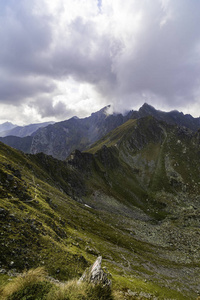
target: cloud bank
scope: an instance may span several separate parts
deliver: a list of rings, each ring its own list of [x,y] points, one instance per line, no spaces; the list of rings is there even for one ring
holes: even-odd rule
[[[200,4],[199,0],[139,0],[104,0],[100,1],[90,0],[34,0],[30,1],[24,0],[2,0],[0,4],[0,112],[0,118],[8,120],[15,117],[17,122],[37,121],[47,118],[57,120],[65,119],[74,115],[84,116],[107,104],[113,104],[115,110],[119,111],[132,108],[137,108],[144,102],[154,105],[158,108],[171,109],[178,109],[197,115],[197,111],[200,107],[200,91],[199,87],[200,75],[200,20],[199,16]]]

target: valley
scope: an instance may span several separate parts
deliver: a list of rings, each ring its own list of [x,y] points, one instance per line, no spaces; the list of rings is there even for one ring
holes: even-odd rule
[[[44,266],[52,277],[62,281],[80,277],[85,269],[92,264],[100,254],[103,259],[103,264],[112,276],[112,290],[124,299],[196,299],[200,292],[199,272],[200,246],[200,161],[199,152],[200,138],[199,131],[185,126],[170,123],[150,115],[144,117],[123,119],[118,126],[112,124],[112,130],[107,130],[91,145],[71,151],[67,158],[61,160],[43,153],[27,154],[0,143],[0,221],[1,225],[0,248],[0,271],[2,280],[8,276],[27,269]]]

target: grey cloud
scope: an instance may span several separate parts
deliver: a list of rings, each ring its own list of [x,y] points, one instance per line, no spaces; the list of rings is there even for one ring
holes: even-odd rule
[[[62,37],[57,44],[53,45],[54,41],[52,41],[53,30],[52,25],[53,19],[47,16],[39,16],[32,13],[34,2],[30,5],[25,1],[19,0],[18,2],[8,1],[4,7],[4,13],[0,17],[0,21],[4,26],[4,30],[0,30],[0,37],[3,47],[0,48],[0,57],[1,69],[3,76],[0,86],[0,102],[15,103],[19,101],[26,101],[27,98],[34,97],[40,92],[42,98],[44,93],[49,93],[49,97],[55,88],[54,79],[65,80],[69,76],[80,82],[88,82],[98,86],[107,80],[108,84],[113,80],[113,75],[110,71],[111,65],[111,61],[109,57],[109,40],[107,36],[103,36],[99,37],[95,28],[95,24],[91,21],[84,21],[79,17],[72,21],[68,26],[69,36]],[[40,79],[40,85],[35,77]],[[33,82],[31,84],[29,78],[32,78]]]
[[[61,101],[57,102],[54,106],[52,100],[53,99],[48,98],[48,95],[47,97],[43,96],[43,97],[36,99],[36,100],[29,103],[29,106],[37,110],[38,114],[43,118],[50,117],[56,117],[66,119],[68,118],[75,113],[73,110],[67,109],[65,104]]]
[[[109,73],[111,64],[109,57],[109,41],[107,36],[99,37],[95,29],[95,24],[91,21],[84,21],[80,16],[69,24],[67,29],[71,35],[62,36],[57,45],[52,46],[52,32],[53,30],[51,24],[52,20],[49,16],[44,17],[36,16],[31,13],[31,7],[25,6],[26,1],[18,1],[21,3],[13,7],[11,16],[8,14],[1,20],[4,25],[4,29],[0,34],[0,39],[4,46],[0,50],[1,66],[17,74],[24,74],[28,73],[45,75],[54,78],[63,78],[70,75],[75,77],[81,81],[97,82],[102,77],[102,73]],[[19,11],[19,5],[21,9]]]
[[[0,15],[0,21],[2,25],[0,32],[0,36],[1,44],[0,53],[1,67],[6,68],[6,70],[17,74],[34,73],[34,62],[43,55],[50,45],[52,40],[51,18],[45,15],[41,17],[33,12],[35,1],[28,2],[24,0],[20,0],[18,1],[7,1],[4,8],[4,15]]]
[[[197,61],[200,53],[195,53],[196,48],[200,40],[200,34],[199,30],[200,24],[199,12],[200,6],[200,2],[194,1],[193,4],[188,0],[180,1],[173,1],[173,18],[169,20],[162,26],[160,26],[160,18],[164,13],[161,6],[156,6],[149,3],[146,8],[144,21],[145,25],[137,41],[136,46],[132,47],[132,51],[125,52],[114,61],[115,72],[118,79],[118,85],[117,92],[121,94],[141,93],[146,90],[154,94],[172,104],[177,100],[177,104],[182,104],[192,99],[194,90],[198,87],[198,82],[200,74],[199,64]]]
[[[1,2],[0,7],[1,11],[0,16],[0,38],[1,42],[0,53],[0,103],[12,104],[16,105],[25,101],[30,98],[35,97],[39,94],[52,94],[56,89],[55,83],[48,78],[42,76],[42,72],[40,71],[42,59],[51,42],[51,33],[50,18],[47,16],[41,16],[31,13],[34,7],[35,2],[34,0],[30,2],[24,0],[14,1],[9,0]]]
[[[117,105],[124,106],[130,106],[134,99],[136,103],[143,93],[156,96],[172,106],[176,103],[180,105],[192,99],[197,88],[200,76],[198,45],[200,40],[200,20],[199,16],[200,4],[198,0],[173,0],[168,1],[172,18],[160,25],[166,13],[159,0],[138,2],[136,9],[142,11],[143,19],[139,34],[130,36],[128,46],[121,41],[120,37],[113,35],[112,28],[107,28],[107,32],[99,33],[94,20],[78,17],[66,25],[66,36],[61,36],[55,44],[53,29],[54,17],[45,14],[41,15],[33,13],[35,0],[30,1],[20,0],[16,1],[8,0],[0,3],[0,30],[1,45],[0,50],[0,102],[12,104],[34,98],[32,102],[42,116],[57,116],[73,113],[73,111],[68,111],[63,103],[59,102],[55,107],[52,103],[52,98],[56,91],[55,79],[63,81],[72,76],[77,82],[87,82],[93,85],[102,96]],[[102,9],[105,2],[98,1]]]
[[[108,35],[99,36],[95,28],[95,24],[91,21],[84,22],[82,18],[78,17],[69,25],[70,36],[60,45],[56,48],[53,57],[53,69],[60,73],[60,76],[67,76],[69,75],[82,82],[89,82],[93,84],[97,84],[103,80],[113,81],[113,75],[111,71],[112,62],[109,54],[110,46],[110,41]]]
[[[0,103],[9,104],[16,104],[23,103],[25,99],[31,99],[29,98],[35,97],[39,94],[51,94],[56,92],[56,85],[52,82],[40,77],[39,78],[29,77],[18,77],[4,76],[0,74]]]

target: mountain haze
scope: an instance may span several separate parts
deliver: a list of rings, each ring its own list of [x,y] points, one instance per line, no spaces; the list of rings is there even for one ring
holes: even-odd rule
[[[0,125],[0,135],[2,135],[4,131],[6,131],[11,130],[17,126],[18,125],[15,125],[10,122],[6,122],[1,124]]]

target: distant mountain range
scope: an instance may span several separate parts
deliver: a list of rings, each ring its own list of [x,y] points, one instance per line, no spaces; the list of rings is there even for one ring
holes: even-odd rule
[[[19,137],[23,138],[24,137],[33,135],[39,128],[45,127],[49,125],[49,124],[53,124],[55,122],[48,122],[33,124],[28,125],[24,126],[20,126],[14,125],[11,123],[7,122],[0,125],[0,135],[1,137],[12,136]]]
[[[6,122],[2,124],[0,124],[0,136],[3,136],[4,132],[7,131],[11,130],[17,126],[18,125],[15,125],[10,122]]]
[[[92,144],[114,129],[131,119],[139,119],[148,116],[152,116],[158,120],[165,122],[172,125],[183,126],[192,131],[197,131],[200,127],[200,118],[194,118],[190,115],[181,113],[177,111],[165,112],[157,110],[153,107],[145,103],[138,111],[129,111],[126,115],[118,114],[107,114],[109,106],[108,106],[93,114],[89,117],[81,119],[75,117],[68,120],[46,126],[45,123],[36,130],[36,125],[39,126],[39,124],[26,126],[23,128],[16,127],[8,132],[14,136],[0,138],[1,141],[10,146],[23,151],[34,154],[42,152],[61,160],[65,160],[73,150],[77,149],[81,151],[88,149]],[[33,135],[30,137],[23,138],[28,135]]]

